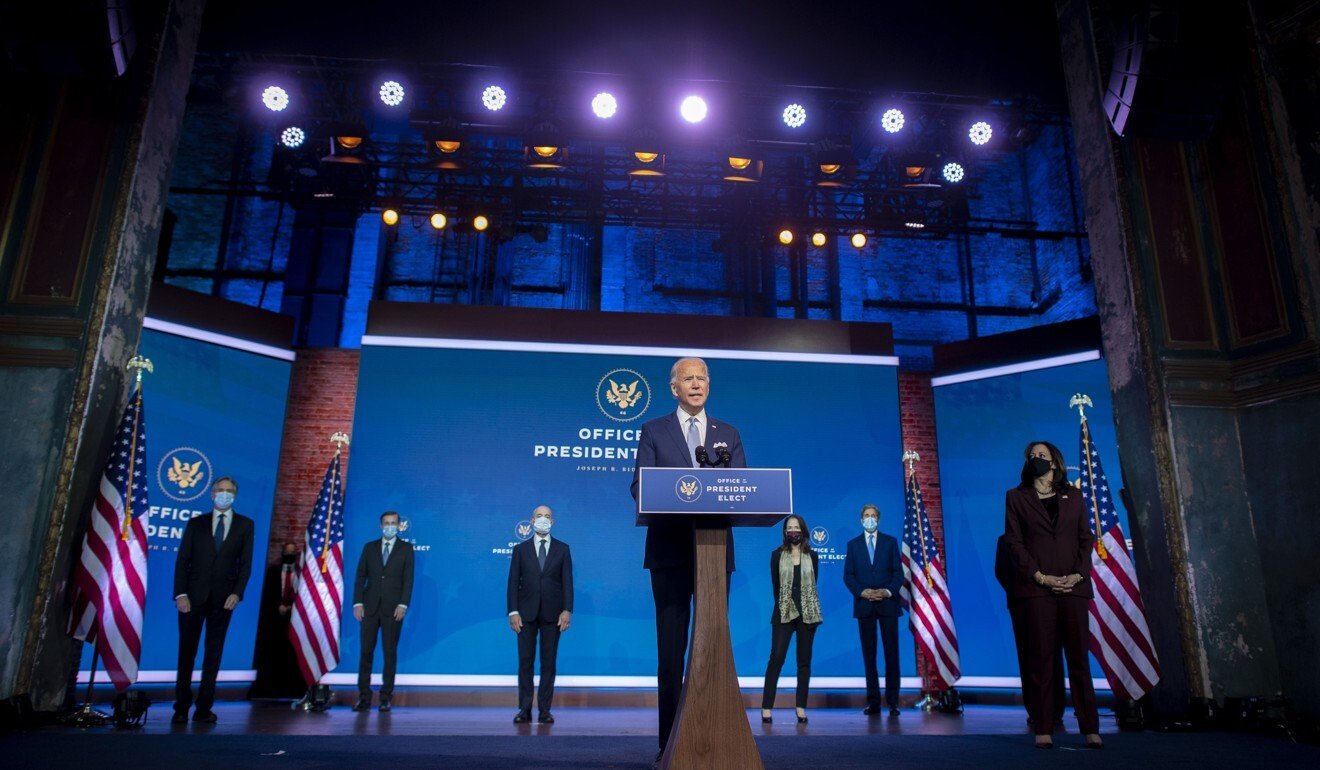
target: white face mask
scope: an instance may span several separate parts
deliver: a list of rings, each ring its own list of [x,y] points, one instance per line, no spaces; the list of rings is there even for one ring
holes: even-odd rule
[[[538,517],[533,522],[533,527],[536,532],[543,535],[548,533],[552,526],[552,521],[546,517]]]
[[[871,517],[862,517],[862,528],[868,533],[874,533],[878,528],[878,519]]]

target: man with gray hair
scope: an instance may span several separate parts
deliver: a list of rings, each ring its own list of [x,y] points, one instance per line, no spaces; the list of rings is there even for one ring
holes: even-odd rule
[[[538,637],[540,641],[541,678],[537,701],[539,724],[552,724],[554,720],[551,710],[556,672],[557,649],[561,633],[569,629],[573,607],[573,583],[571,554],[568,545],[557,537],[551,538],[550,531],[554,522],[553,513],[549,506],[539,505],[532,512],[533,537],[513,548],[507,587],[508,622],[512,631],[518,635],[519,670],[518,678],[519,706],[513,722],[520,723],[530,722],[533,690],[533,673]]]

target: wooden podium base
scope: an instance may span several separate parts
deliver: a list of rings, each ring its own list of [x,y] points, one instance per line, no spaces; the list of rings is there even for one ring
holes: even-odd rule
[[[675,723],[658,766],[663,770],[763,770],[763,764],[748,722],[736,674],[727,615],[727,590],[726,553],[729,529],[696,529],[695,617],[686,675]]]

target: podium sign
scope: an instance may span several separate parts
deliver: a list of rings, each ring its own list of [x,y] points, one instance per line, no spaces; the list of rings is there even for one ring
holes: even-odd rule
[[[766,526],[793,512],[791,470],[778,468],[682,468],[644,467],[639,470],[637,524],[643,526],[672,520],[675,515],[688,517],[698,526]]]

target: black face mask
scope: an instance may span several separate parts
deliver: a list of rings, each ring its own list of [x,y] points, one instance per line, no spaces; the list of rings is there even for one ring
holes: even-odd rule
[[[290,565],[295,563],[297,556],[296,554],[282,554],[282,560],[283,564]]]
[[[785,538],[788,543],[792,545],[796,545],[801,543],[803,538],[801,531],[785,532]]]
[[[1033,478],[1038,478],[1051,472],[1051,465],[1050,461],[1043,458],[1035,457],[1030,457],[1025,464],[1025,468]]]

